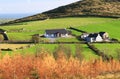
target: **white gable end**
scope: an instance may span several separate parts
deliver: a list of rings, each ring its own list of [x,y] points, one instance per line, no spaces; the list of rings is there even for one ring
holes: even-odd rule
[[[102,37],[98,34],[98,36],[97,36],[95,41],[98,42],[102,42],[103,41]]]

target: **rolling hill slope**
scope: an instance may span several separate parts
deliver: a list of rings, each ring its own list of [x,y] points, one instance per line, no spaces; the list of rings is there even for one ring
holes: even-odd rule
[[[56,8],[52,10],[47,11],[42,13],[27,17],[26,17],[12,21],[11,21],[7,23],[2,24],[2,25],[7,24],[22,22],[31,21],[40,20],[44,20],[50,18],[59,18],[63,17],[76,16],[94,16],[109,17],[114,17],[119,18],[120,16],[120,0],[83,0],[81,1],[80,1],[67,5]]]

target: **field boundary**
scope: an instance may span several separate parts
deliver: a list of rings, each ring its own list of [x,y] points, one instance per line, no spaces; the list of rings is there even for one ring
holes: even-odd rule
[[[96,53],[94,54],[98,54],[97,55],[102,57],[104,61],[105,60],[109,60],[114,57],[111,56],[110,58],[108,55],[104,54],[104,52],[100,51],[98,48],[93,45],[92,44],[96,43],[104,44],[107,43],[111,44],[116,43],[120,43],[120,41],[111,41],[109,42],[96,42],[92,43],[91,45],[91,43],[87,42],[86,41],[85,45],[86,43],[89,48],[90,49],[94,52]],[[75,31],[83,33],[88,33],[88,32],[81,30],[71,27],[69,29],[75,30]]]
[[[71,27],[69,29],[77,31],[83,33],[88,33],[85,31],[81,30]]]
[[[110,60],[110,57],[108,55],[104,54],[105,53],[101,51],[93,45],[89,43],[87,43],[87,46],[98,55],[102,57],[104,61],[105,60]],[[112,56],[111,58],[113,58]]]

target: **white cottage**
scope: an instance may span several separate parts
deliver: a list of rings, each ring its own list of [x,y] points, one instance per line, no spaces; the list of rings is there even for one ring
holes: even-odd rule
[[[109,39],[109,34],[106,32],[99,32],[100,35],[104,41],[110,40]]]
[[[81,38],[88,42],[97,42],[108,41],[109,40],[109,36],[107,32],[100,32],[98,33],[89,33],[91,34],[87,33],[83,33],[81,36]]]
[[[94,34],[89,34],[89,35],[86,39],[87,42],[102,42],[103,40],[101,36],[99,36],[101,35],[96,33]]]

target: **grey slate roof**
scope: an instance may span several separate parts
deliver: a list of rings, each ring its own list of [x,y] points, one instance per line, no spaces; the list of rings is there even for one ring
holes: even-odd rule
[[[89,37],[97,37],[98,35],[98,33],[93,33],[95,34],[89,34],[88,38]]]
[[[64,34],[68,33],[66,29],[52,29],[50,30],[46,30],[46,32],[45,30],[46,34],[54,34],[59,33]]]
[[[104,33],[107,33],[105,32],[99,32],[100,36],[103,37]]]

